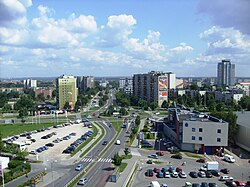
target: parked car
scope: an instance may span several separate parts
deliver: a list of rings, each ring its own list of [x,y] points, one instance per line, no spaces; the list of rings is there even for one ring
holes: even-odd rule
[[[172,155],[171,158],[180,159],[182,159],[182,155],[176,154],[174,155]]]
[[[200,184],[198,183],[194,183],[193,182],[192,187],[200,187]]]
[[[163,178],[164,176],[163,172],[159,172],[158,174],[157,172],[157,177],[159,178]]]
[[[182,172],[182,168],[181,167],[177,167],[176,170],[176,172]]]
[[[152,169],[148,169],[145,173],[145,176],[152,177],[153,177],[154,173],[153,175],[153,170]]]
[[[229,169],[225,168],[224,168],[219,171],[225,174],[229,174]]]
[[[37,151],[36,150],[32,150],[28,153],[36,155],[37,153]]]
[[[168,187],[167,184],[164,183],[163,185],[162,183],[160,187]]]
[[[44,145],[48,147],[53,147],[55,145],[52,143],[48,143]]]
[[[206,177],[208,178],[212,178],[213,176],[211,172],[209,171],[205,171]]]
[[[235,180],[237,181],[233,181],[235,182],[237,186],[246,186],[246,182],[245,184],[244,182],[240,180]]]
[[[153,172],[154,171],[156,173],[157,173],[161,172],[160,168],[154,168]]]
[[[158,159],[158,155],[156,154],[155,154],[148,155],[149,158]]]
[[[198,174],[199,177],[204,178],[206,177],[206,175],[204,171],[199,171]]]
[[[224,176],[220,176],[219,180],[221,181],[225,181],[229,180],[233,181],[233,177],[232,177],[225,175]]]
[[[233,181],[228,180],[228,182],[227,180],[225,184],[230,187],[237,187],[237,184]]]
[[[196,162],[203,163],[207,162],[206,161],[206,158],[198,158],[200,159],[196,160]]]
[[[80,171],[83,167],[83,164],[78,164],[75,169],[76,171]]]
[[[188,174],[193,178],[198,178],[197,172],[193,171]]]
[[[165,172],[165,176],[163,177],[167,178],[170,178],[170,173],[169,172]]]
[[[209,187],[209,186],[207,182],[202,182],[201,185],[201,187]]]
[[[219,177],[220,176],[220,172],[216,170],[211,170],[211,174],[214,176]]]
[[[163,151],[159,151],[155,153],[159,156],[164,156],[164,152]]]
[[[187,176],[185,172],[183,171],[182,170],[179,174],[179,177],[182,178],[186,178]]]
[[[83,178],[82,180],[81,178],[77,184],[80,185],[85,185],[88,181],[88,179],[87,178]]]
[[[176,172],[174,172],[170,175],[174,178],[177,178],[178,177],[178,173]]]
[[[215,183],[209,183],[209,185],[208,183],[209,187],[217,187],[219,186]]]

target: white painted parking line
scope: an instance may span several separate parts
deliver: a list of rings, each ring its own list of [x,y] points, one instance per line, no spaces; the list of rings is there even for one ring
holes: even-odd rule
[[[99,158],[97,162],[100,162],[101,158]]]

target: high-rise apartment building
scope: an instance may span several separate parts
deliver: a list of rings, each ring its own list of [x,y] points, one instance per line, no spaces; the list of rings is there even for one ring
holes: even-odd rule
[[[167,73],[161,72],[152,71],[146,74],[135,74],[133,77],[133,94],[139,98],[145,100],[150,103],[151,102],[157,102],[160,107],[164,101],[164,100],[168,101],[168,90],[171,89],[175,89],[175,74],[171,73],[172,72]]]
[[[93,88],[94,86],[94,77],[92,76],[78,76],[77,79],[77,88],[82,91],[82,90],[86,90],[88,88]]]
[[[223,61],[218,63],[217,72],[217,85],[220,86],[230,86],[235,84],[235,64],[231,64],[230,60],[221,60]]]
[[[133,79],[131,78],[125,77],[127,78],[120,78],[119,83],[119,89],[123,91],[128,94],[132,94],[133,92]]]
[[[63,109],[64,105],[68,102],[71,107],[73,108],[77,100],[78,90],[78,89],[76,85],[76,78],[73,76],[69,76],[63,75],[57,79],[56,83],[57,82],[56,86],[57,90],[57,104],[58,104],[60,109]]]
[[[37,86],[37,80],[27,79],[25,80],[24,80],[23,84],[24,82],[24,89],[36,88]]]

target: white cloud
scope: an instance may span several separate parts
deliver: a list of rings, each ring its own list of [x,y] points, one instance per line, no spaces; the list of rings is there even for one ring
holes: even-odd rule
[[[132,33],[133,26],[136,25],[136,19],[131,15],[117,15],[119,16],[114,15],[113,16],[109,16],[107,25],[106,26],[102,26],[100,32],[100,36],[95,44],[102,47],[113,47],[118,46],[122,44],[128,40],[128,36]]]
[[[1,0],[0,3],[0,27],[6,26],[7,27],[13,27],[23,25],[27,22],[26,15],[27,8],[32,5],[32,2],[29,0]]]
[[[180,53],[184,52],[193,51],[194,49],[190,46],[189,46],[185,43],[179,43],[181,44],[177,47],[170,49],[170,51],[176,53]]]
[[[214,26],[200,34],[200,38],[207,42],[208,44],[207,54],[249,54],[250,52],[250,37],[241,33],[239,30],[236,30],[232,28],[223,28],[215,26]]]

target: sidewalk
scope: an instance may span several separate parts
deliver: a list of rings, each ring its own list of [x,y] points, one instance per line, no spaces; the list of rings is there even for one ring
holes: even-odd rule
[[[143,129],[145,122],[146,119],[141,119],[140,124],[138,129],[138,133]],[[130,147],[138,147],[138,140],[136,136]]]
[[[120,175],[117,182],[107,182],[105,186],[106,187],[125,187],[131,176],[133,172],[137,162],[138,161],[140,157],[138,156],[136,156],[132,155],[134,156],[130,159],[126,160],[123,161],[127,163],[128,163],[128,164],[125,169]]]

